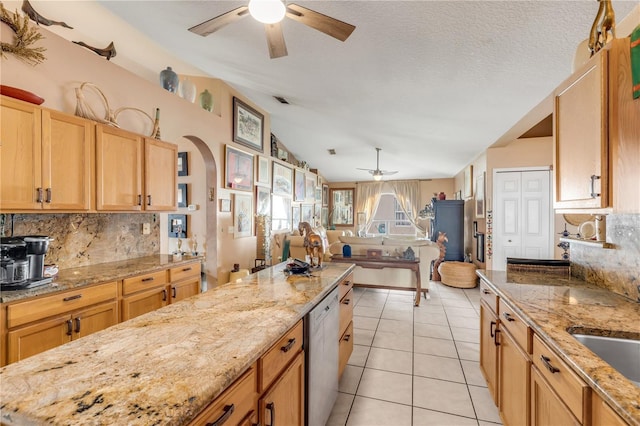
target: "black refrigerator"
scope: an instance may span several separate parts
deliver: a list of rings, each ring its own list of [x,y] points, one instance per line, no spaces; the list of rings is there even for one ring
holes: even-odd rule
[[[433,199],[432,202],[434,217],[431,221],[430,234],[431,240],[435,242],[440,232],[445,232],[448,240],[445,244],[446,250],[444,261],[464,261],[464,200],[441,200]]]

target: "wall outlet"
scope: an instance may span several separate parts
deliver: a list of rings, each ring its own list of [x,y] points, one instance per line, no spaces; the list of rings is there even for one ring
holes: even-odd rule
[[[143,223],[142,226],[142,234],[145,235],[149,235],[151,232],[150,223]]]
[[[228,226],[228,233],[233,234],[234,234],[234,226],[232,225],[230,226]]]

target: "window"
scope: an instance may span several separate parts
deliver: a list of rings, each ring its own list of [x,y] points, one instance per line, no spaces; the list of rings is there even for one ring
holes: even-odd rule
[[[382,194],[371,224],[367,230],[367,234],[378,235],[416,235],[416,229],[408,219],[402,210],[394,194],[390,193]]]

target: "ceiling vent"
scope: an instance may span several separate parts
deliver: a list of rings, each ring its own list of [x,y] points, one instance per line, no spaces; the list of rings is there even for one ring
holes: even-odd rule
[[[329,154],[332,155],[336,155],[336,153],[335,149],[328,149]]]
[[[282,104],[289,104],[289,103],[284,97],[278,96],[274,96],[274,98]]]

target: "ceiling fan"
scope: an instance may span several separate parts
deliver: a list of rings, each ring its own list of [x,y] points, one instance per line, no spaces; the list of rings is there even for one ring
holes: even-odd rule
[[[374,170],[369,169],[357,168],[359,170],[363,170],[367,171],[372,174],[374,180],[378,181],[381,180],[383,175],[392,175],[398,173],[398,171],[391,171],[381,170],[379,167],[379,153],[381,150],[381,148],[375,148],[377,152],[376,169]]]
[[[265,28],[269,52],[271,59],[287,56],[287,51],[281,25],[281,21],[285,16],[324,33],[341,41],[345,41],[354,30],[355,26],[293,3],[285,5],[285,0],[250,0],[247,6],[241,6],[190,28],[188,30],[202,36],[206,36],[250,14],[257,20],[265,24]]]

